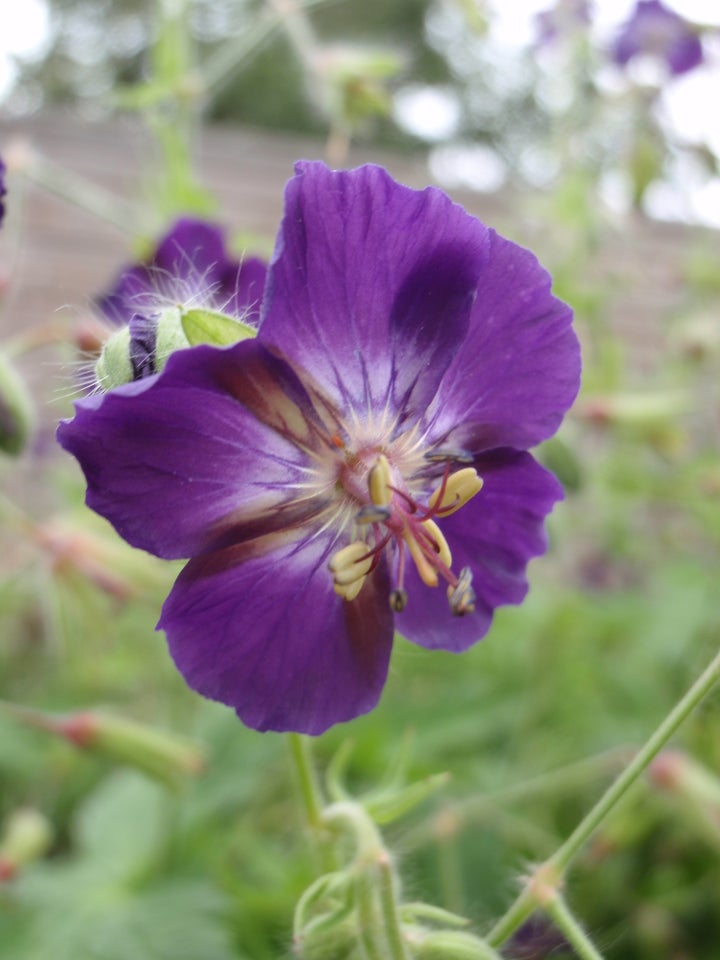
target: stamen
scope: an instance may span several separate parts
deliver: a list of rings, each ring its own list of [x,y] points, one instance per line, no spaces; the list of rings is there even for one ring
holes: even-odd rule
[[[383,523],[389,520],[391,516],[391,510],[386,507],[370,504],[361,508],[355,516],[355,521],[362,525],[366,524]]]
[[[406,591],[398,588],[393,590],[390,594],[390,606],[393,611],[398,613],[404,610],[408,601],[408,595]]]
[[[384,454],[380,454],[375,463],[368,473],[368,485],[371,502],[376,506],[387,507],[391,501],[392,492],[390,487],[391,479],[390,467],[387,458]]]
[[[359,594],[364,584],[366,577],[362,577],[351,584],[343,585],[334,582],[333,588],[335,593],[347,601],[353,601]]]
[[[451,474],[431,496],[428,503],[430,509],[444,517],[453,513],[463,506],[483,488],[483,481],[474,468],[467,467]]]
[[[472,586],[472,573],[469,567],[464,567],[460,572],[456,586],[449,586],[447,592],[451,613],[456,616],[463,616],[475,611],[476,594]]]
[[[431,539],[433,548],[444,565],[448,568],[452,567],[452,558],[448,543],[437,524],[433,521],[429,519],[421,522],[422,528],[427,532]]]
[[[349,601],[355,599],[360,592],[373,563],[373,553],[368,551],[368,545],[362,541],[356,541],[335,552],[327,565],[333,576],[333,587],[336,594]]]
[[[420,577],[427,586],[434,587],[438,586],[438,575],[423,552],[421,547],[412,529],[406,526],[403,535],[403,539],[407,546],[411,556],[416,565]]]
[[[350,568],[352,565],[362,561],[367,558],[368,550],[367,544],[363,541],[355,541],[335,552],[328,563],[328,569],[334,573]]]
[[[424,459],[431,463],[442,462],[471,463],[475,460],[472,453],[461,448],[437,448],[424,454]]]

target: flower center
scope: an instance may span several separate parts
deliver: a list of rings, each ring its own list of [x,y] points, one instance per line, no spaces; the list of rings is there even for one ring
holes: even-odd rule
[[[481,490],[483,482],[473,467],[452,468],[472,461],[472,455],[460,450],[433,450],[423,456],[426,463],[444,463],[445,467],[439,484],[424,504],[413,496],[399,471],[393,468],[386,454],[376,447],[359,454],[346,453],[338,475],[338,483],[345,495],[359,505],[353,520],[365,535],[365,539],[356,539],[333,555],[329,564],[336,594],[349,601],[357,598],[368,575],[375,569],[384,551],[393,552],[395,565],[394,586],[390,595],[390,606],[397,612],[403,611],[408,601],[405,578],[408,557],[413,562],[422,581],[429,587],[437,587],[441,579],[446,582],[449,605],[453,614],[461,616],[473,612],[475,599],[470,568],[464,567],[457,576],[453,571],[450,548],[437,522],[459,509]],[[345,448],[339,440],[336,446]]]

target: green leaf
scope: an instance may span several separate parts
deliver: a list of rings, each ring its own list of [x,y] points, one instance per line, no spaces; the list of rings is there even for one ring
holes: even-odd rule
[[[190,345],[209,344],[215,346],[226,346],[256,336],[257,332],[255,328],[243,322],[219,312],[203,309],[195,309],[184,312],[181,318],[182,327]]]

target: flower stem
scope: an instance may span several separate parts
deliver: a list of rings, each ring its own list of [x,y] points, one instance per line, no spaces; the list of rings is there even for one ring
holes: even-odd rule
[[[381,908],[389,950],[388,960],[409,960],[409,954],[403,939],[398,908],[395,879],[394,872],[388,855],[384,854],[378,861],[378,865]]]
[[[46,158],[37,152],[28,150],[27,160],[18,170],[24,177],[75,206],[112,225],[124,234],[133,234],[133,225],[138,221],[130,205],[98,185]]]
[[[289,733],[288,738],[291,753],[294,763],[301,794],[306,820],[310,828],[315,832],[321,829],[323,803],[320,787],[313,762],[309,738],[295,733]]]
[[[581,960],[603,960],[602,956],[590,940],[585,932],[568,907],[563,897],[557,891],[544,906],[545,910],[573,948]]]
[[[720,676],[720,652],[662,722],[628,765],[611,785],[558,850],[536,871],[535,876],[541,871],[555,875],[557,887],[564,872],[580,850],[608,815],[619,803],[630,788],[661,750],[687,717],[709,692]],[[505,942],[535,910],[539,904],[534,878],[531,878],[513,903],[492,929],[486,940],[491,946],[498,946]]]

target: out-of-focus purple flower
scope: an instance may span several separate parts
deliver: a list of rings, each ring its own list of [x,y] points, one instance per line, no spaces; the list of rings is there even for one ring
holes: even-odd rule
[[[613,60],[620,65],[625,65],[633,58],[640,55],[652,55],[664,61],[672,74],[679,75],[694,69],[703,61],[703,51],[701,41],[697,33],[690,24],[674,11],[666,7],[658,0],[639,0],[631,17],[622,27],[612,49]]]
[[[222,227],[200,220],[182,218],[161,238],[154,253],[144,262],[123,268],[111,292],[99,298],[99,305],[109,319],[117,323],[127,323],[133,315],[154,309],[164,300],[168,306],[179,301],[222,311],[232,315],[242,315],[249,322],[258,318],[267,265],[257,258],[247,258],[241,262],[228,253]]]
[[[160,620],[178,668],[196,691],[232,706],[249,727],[314,733],[373,709],[385,682],[395,627],[417,645],[460,652],[485,636],[496,606],[523,601],[528,560],[545,551],[544,518],[563,494],[558,483],[526,450],[554,434],[578,390],[580,360],[570,309],[551,294],[550,277],[531,253],[499,236],[433,187],[418,192],[396,183],[383,168],[368,165],[349,172],[332,172],[320,163],[302,163],[286,189],[285,213],[269,270],[258,337],[221,349],[205,345],[173,353],[162,373],[77,402],[75,419],[60,424],[58,439],[80,462],[88,483],[87,501],[132,544],[165,558],[191,558],[168,595]]]
[[[7,190],[5,184],[6,166],[1,156],[0,159],[0,224],[1,226],[5,213],[4,197],[6,196]]]
[[[542,46],[548,45],[554,42],[559,38],[569,34],[573,35],[580,29],[586,28],[591,21],[589,0],[559,0],[554,6],[536,14],[535,20],[538,36],[537,43]]]
[[[245,258],[242,262],[228,254],[222,229],[217,225],[189,218],[181,218],[162,238],[153,254],[144,262],[125,268],[120,274],[111,292],[99,298],[98,303],[103,313],[115,324],[128,325],[130,332],[130,357],[138,378],[155,373],[155,353],[158,317],[163,310],[177,304],[221,311],[252,325],[257,324],[268,265],[258,258]]]
[[[513,936],[506,947],[509,952],[516,960],[548,960],[557,955],[559,951],[568,946],[566,940],[552,925],[549,921],[542,917],[535,916],[528,920]]]

